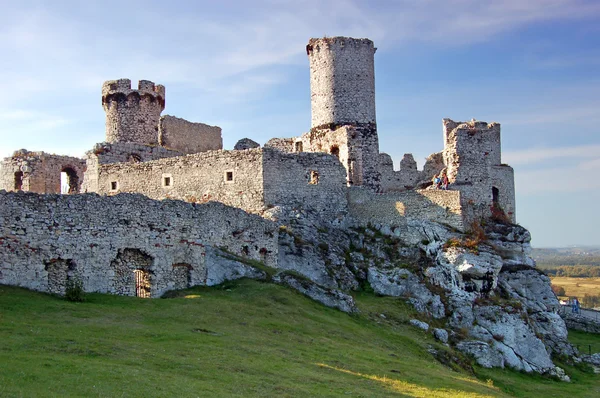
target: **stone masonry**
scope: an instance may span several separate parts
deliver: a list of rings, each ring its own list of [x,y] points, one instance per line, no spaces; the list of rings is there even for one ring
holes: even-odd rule
[[[233,256],[261,261],[270,266],[277,266],[278,228],[274,223],[243,211],[214,202],[200,205],[176,201],[155,201],[140,195],[123,194],[113,197],[100,196],[95,194],[69,195],[41,195],[30,193],[8,193],[0,191],[0,283],[26,287],[31,289],[55,293],[63,293],[67,279],[78,278],[83,282],[85,291],[130,295],[158,297],[168,290],[184,288],[195,285],[211,285],[221,283],[225,277],[229,279],[246,276],[256,277],[256,271],[240,262],[232,260]],[[149,281],[149,286],[143,286],[143,292],[136,291],[135,271],[141,272]],[[224,267],[229,270],[224,273],[214,273]]]
[[[155,85],[152,81],[140,80],[137,90],[131,88],[131,81],[127,79],[105,81],[102,87],[102,104],[106,114],[106,142],[134,142],[153,145],[158,144],[158,124],[161,113],[165,106],[165,87],[161,85]]]
[[[86,168],[85,161],[74,157],[54,155],[43,152],[30,152],[26,150],[15,151],[12,156],[4,159],[0,164],[0,190],[16,191],[20,190],[44,193],[61,193],[61,173],[66,172],[68,188],[68,193],[78,193],[81,188]]]
[[[395,171],[391,156],[379,152],[375,107],[374,43],[367,39],[334,37],[310,40],[306,48],[310,65],[311,130],[294,138],[272,138],[262,147],[247,137],[238,142],[234,150],[223,150],[221,128],[161,114],[165,106],[165,87],[143,79],[134,90],[129,79],[105,81],[102,87],[102,103],[106,116],[106,141],[96,144],[82,159],[21,150],[0,162],[0,190],[29,192],[38,194],[0,193],[0,239],[5,250],[0,257],[0,283],[16,284],[61,294],[67,279],[82,275],[87,290],[133,295],[144,293],[154,297],[167,289],[214,282],[225,277],[251,272],[229,259],[218,258],[222,245],[226,250],[273,264],[276,248],[271,224],[260,221],[279,208],[307,211],[326,222],[345,219],[361,224],[399,226],[419,220],[440,222],[465,232],[472,222],[503,211],[513,222],[516,218],[513,168],[501,163],[500,128],[499,123],[443,121],[444,150],[429,156],[422,170],[418,170],[412,154],[406,154]],[[432,176],[446,172],[450,180],[450,190],[439,190],[432,186]],[[70,196],[43,195],[60,193],[60,172],[67,172]],[[146,282],[136,287],[134,280]]]

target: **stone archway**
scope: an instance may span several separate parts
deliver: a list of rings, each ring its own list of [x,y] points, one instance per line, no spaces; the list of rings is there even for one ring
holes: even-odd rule
[[[78,193],[80,188],[80,180],[78,175],[75,169],[69,166],[64,166],[61,171],[61,194],[71,194]]]
[[[129,248],[124,248],[119,251],[116,257],[111,263],[111,267],[114,271],[113,284],[114,293],[122,295],[144,297],[151,297],[152,293],[153,277],[153,271],[151,270],[154,258],[139,249]]]

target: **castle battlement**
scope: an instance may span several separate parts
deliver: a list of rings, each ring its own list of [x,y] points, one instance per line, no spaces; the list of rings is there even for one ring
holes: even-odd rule
[[[140,96],[148,96],[162,103],[162,110],[164,110],[165,102],[165,86],[161,85],[157,85],[153,82],[148,80],[140,80],[138,83],[138,89],[132,89],[131,83],[131,79],[120,79],[114,80],[105,81],[102,86],[102,102],[103,106],[113,99],[113,96],[128,96],[132,94],[136,94]]]

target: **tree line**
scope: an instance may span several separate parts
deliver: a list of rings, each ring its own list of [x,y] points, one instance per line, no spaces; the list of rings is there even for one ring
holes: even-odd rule
[[[591,278],[600,278],[600,266],[588,265],[572,265],[574,266],[564,265],[557,266],[546,264],[537,264],[537,267],[541,269],[550,276],[561,277]]]

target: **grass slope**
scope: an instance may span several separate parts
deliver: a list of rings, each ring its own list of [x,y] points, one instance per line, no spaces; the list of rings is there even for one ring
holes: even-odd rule
[[[414,314],[401,300],[363,294],[356,297],[362,314],[351,316],[322,306],[294,292],[272,284],[245,280],[218,287],[189,289],[169,299],[142,299],[96,294],[89,294],[85,303],[71,303],[55,297],[12,287],[0,286],[0,397],[37,396],[141,397],[250,396],[346,396],[469,397],[505,396],[599,396],[600,377],[583,370],[566,368],[576,382],[564,383],[509,371],[476,369],[476,375],[455,371],[439,363],[426,351],[429,345],[444,349],[424,332],[406,324]]]

